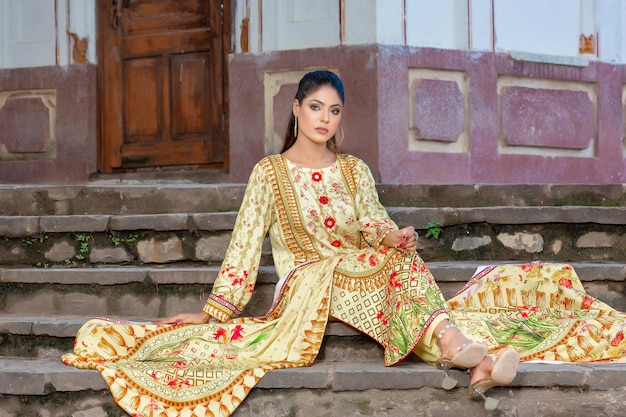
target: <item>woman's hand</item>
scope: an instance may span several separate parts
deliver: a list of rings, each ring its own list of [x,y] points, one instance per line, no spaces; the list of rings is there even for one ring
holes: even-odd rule
[[[408,226],[402,229],[388,233],[381,243],[385,246],[408,251],[415,251],[417,248],[417,238],[418,236],[413,226]]]
[[[209,322],[212,317],[208,314],[203,311],[198,313],[182,313],[175,316],[170,317],[155,321],[153,322],[158,325],[169,324],[176,326],[176,325],[187,324],[204,324]]]

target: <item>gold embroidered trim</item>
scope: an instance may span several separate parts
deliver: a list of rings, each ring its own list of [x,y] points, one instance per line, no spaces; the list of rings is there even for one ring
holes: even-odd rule
[[[220,321],[223,322],[227,321],[233,317],[233,312],[229,310],[225,307],[211,299],[207,299],[204,308],[203,306],[203,311],[213,317],[214,317]]]
[[[285,240],[288,246],[290,252],[294,254],[294,263],[297,265],[312,260],[317,260],[321,259],[309,235],[303,226],[297,199],[291,182],[289,173],[283,157],[279,155],[273,155],[263,159],[260,163],[264,169],[273,192],[277,211],[278,222],[281,226]]]

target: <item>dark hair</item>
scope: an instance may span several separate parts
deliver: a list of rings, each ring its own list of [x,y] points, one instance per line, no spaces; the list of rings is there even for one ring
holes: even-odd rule
[[[314,93],[324,86],[329,86],[335,89],[341,100],[343,105],[345,101],[345,96],[343,84],[340,78],[332,72],[323,70],[309,72],[300,80],[297,92],[295,98],[301,104],[305,98]],[[285,135],[283,147],[281,153],[285,152],[295,143],[297,138],[294,133],[295,117],[292,112]],[[335,151],[337,147],[335,135],[326,144]]]

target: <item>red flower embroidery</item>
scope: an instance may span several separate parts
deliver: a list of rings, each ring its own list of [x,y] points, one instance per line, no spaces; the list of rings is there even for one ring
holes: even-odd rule
[[[322,179],[322,175],[321,173],[316,171],[312,173],[312,180],[316,182],[320,182]]]
[[[324,220],[324,224],[328,229],[332,229],[335,225],[335,219],[331,217],[329,217]]]
[[[587,295],[586,294],[583,298],[582,303],[583,308],[585,308],[587,309],[591,307],[594,301],[593,298]]]
[[[231,341],[234,341],[243,338],[243,327],[240,325],[236,325],[232,332]]]
[[[235,278],[234,280],[233,278],[232,285],[234,286],[241,285],[243,282],[243,278]]]
[[[322,196],[319,197],[319,202],[324,205],[328,204],[329,200],[327,196],[322,195]]]
[[[560,278],[558,284],[567,288],[571,288],[572,286],[572,282],[570,279],[566,278]]]
[[[335,241],[331,242],[331,245],[338,248],[341,247],[341,241],[339,240],[333,240]]]
[[[400,280],[398,279],[399,275],[397,271],[394,271],[390,274],[389,281],[390,286],[397,288],[402,288],[402,284]]]
[[[615,338],[611,341],[611,345],[612,347],[616,347],[622,342],[624,338],[624,334],[621,332],[620,332],[616,334]]]
[[[381,309],[377,314],[376,318],[380,320],[382,323],[382,324],[386,326],[388,323],[389,322],[385,319],[385,315],[383,311]]]
[[[224,338],[225,340],[226,333],[226,329],[222,327],[220,327],[213,335],[214,340],[219,340],[220,338]]]

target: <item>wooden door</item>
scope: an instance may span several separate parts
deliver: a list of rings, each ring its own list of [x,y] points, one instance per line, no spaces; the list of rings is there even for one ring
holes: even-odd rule
[[[225,66],[229,43],[229,0],[98,0],[98,84],[100,124],[100,148],[99,167],[104,173],[133,168],[180,165],[206,165],[223,168],[227,165],[226,110],[226,81]]]

